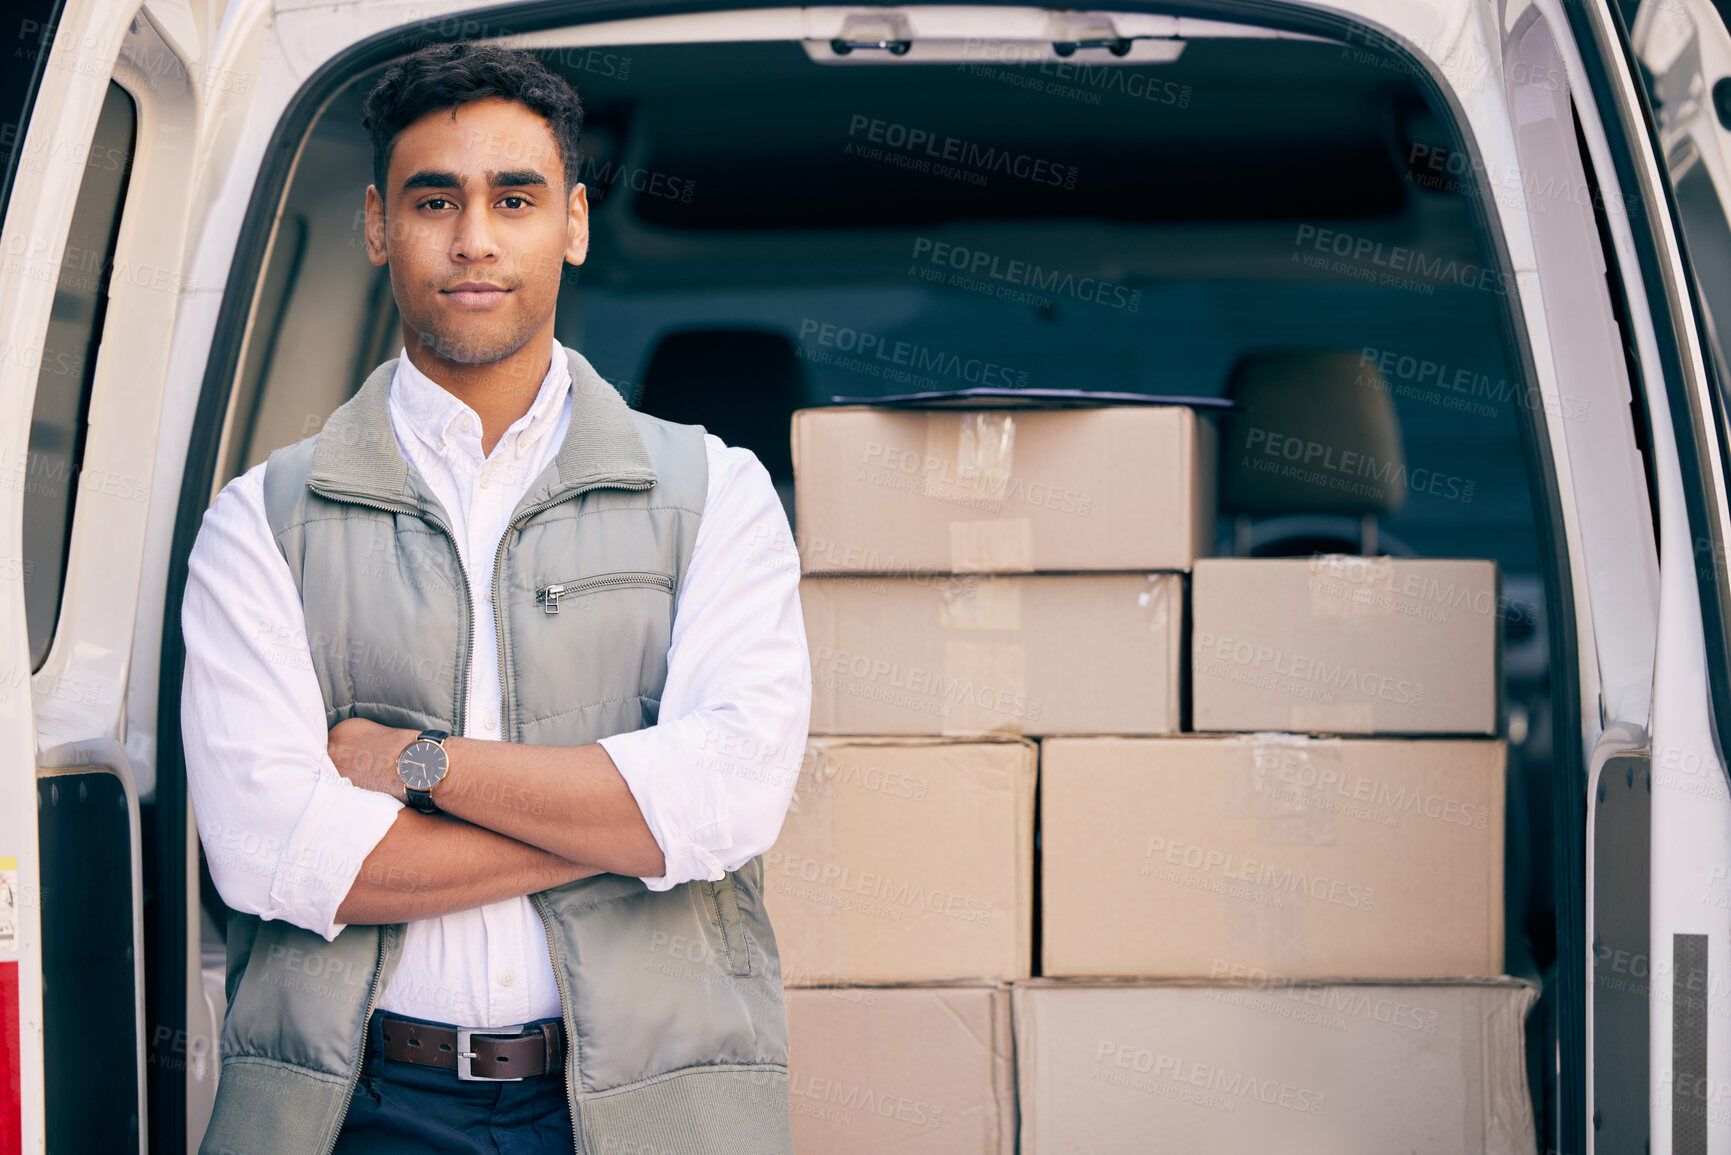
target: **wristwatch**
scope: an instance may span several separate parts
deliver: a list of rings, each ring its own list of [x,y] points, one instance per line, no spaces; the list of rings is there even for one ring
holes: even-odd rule
[[[397,766],[399,776],[404,784],[408,804],[422,813],[435,813],[439,809],[429,792],[445,778],[449,767],[448,754],[442,743],[450,736],[445,730],[425,729],[399,755]]]

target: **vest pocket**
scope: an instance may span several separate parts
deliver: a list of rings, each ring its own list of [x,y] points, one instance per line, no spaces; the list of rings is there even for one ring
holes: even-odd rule
[[[671,575],[647,571],[620,571],[564,582],[553,583],[535,590],[535,601],[549,615],[559,613],[561,600],[598,592],[605,589],[637,586],[661,588],[671,594],[674,584]]]
[[[747,976],[752,973],[749,947],[738,905],[738,898],[733,876],[730,872],[718,881],[703,880],[715,923],[722,936],[729,973],[736,976]]]

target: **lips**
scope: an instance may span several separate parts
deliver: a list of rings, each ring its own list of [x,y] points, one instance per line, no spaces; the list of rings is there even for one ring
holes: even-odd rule
[[[442,295],[454,303],[466,307],[488,307],[501,302],[511,290],[493,284],[482,282],[463,282],[441,290]]]

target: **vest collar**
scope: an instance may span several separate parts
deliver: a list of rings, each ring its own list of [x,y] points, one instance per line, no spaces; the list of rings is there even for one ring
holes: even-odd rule
[[[372,371],[357,393],[331,415],[319,435],[307,479],[308,487],[322,494],[390,504],[424,506],[430,499],[425,485],[401,453],[389,415],[388,398],[397,363],[393,358]],[[630,409],[618,393],[576,350],[563,349],[570,359],[572,412],[567,433],[553,462],[524,496],[524,503],[539,504],[557,499],[573,490],[612,487],[640,490],[655,485],[657,476]]]

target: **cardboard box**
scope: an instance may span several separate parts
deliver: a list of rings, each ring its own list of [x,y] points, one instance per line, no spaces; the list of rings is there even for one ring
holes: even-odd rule
[[[803,1155],[1015,1155],[1016,1109],[1009,991],[1005,988],[938,987],[850,988],[787,991],[790,1105],[795,1149]]]
[[[792,429],[801,558],[804,572],[906,574],[985,572],[1187,570],[1195,558],[1213,552],[1216,431],[1188,408],[1120,406],[1063,410],[929,411],[851,406],[796,412]]]
[[[1499,726],[1500,648],[1503,609],[1497,567],[1492,561],[1324,556],[1286,559],[1214,559],[1197,563],[1192,581],[1192,728],[1197,731],[1284,730],[1352,734],[1497,734]]]
[[[1246,968],[1289,977],[1440,978],[1502,974],[1504,968],[1503,913],[1505,746],[1494,740],[1347,740],[1261,735],[1220,738],[1050,740],[1041,745],[1042,973],[1051,976],[1223,977]]]
[[[766,906],[778,941],[785,982],[788,986],[1026,977],[1032,964],[1033,822],[1036,752],[1032,743],[1018,740],[965,743],[868,739],[811,742],[788,815],[775,845],[765,856]]]
[[[800,591],[814,676],[810,732],[901,735],[1174,733],[1178,730],[1181,663],[1182,579],[1174,574],[1092,574],[938,578],[806,578]]]
[[[1087,1152],[1278,1152],[1293,1155],[1533,1155],[1537,1141],[1523,1055],[1523,1021],[1537,994],[1526,983],[1505,979],[1481,982],[1288,987],[1018,984],[1013,994],[1023,1155]]]

